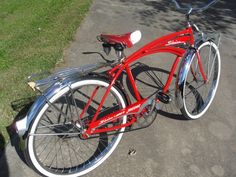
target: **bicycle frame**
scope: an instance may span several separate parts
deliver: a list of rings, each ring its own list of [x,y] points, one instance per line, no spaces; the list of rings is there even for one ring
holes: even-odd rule
[[[167,92],[172,81],[172,79],[178,65],[182,58],[182,63],[179,70],[180,76],[176,77],[182,82],[184,80],[186,72],[182,72],[181,69],[186,70],[186,66],[189,64],[185,62],[186,58],[191,58],[192,54],[199,52],[194,49],[194,43],[196,42],[194,39],[192,27],[191,26],[181,31],[176,32],[157,39],[141,48],[137,51],[128,57],[107,72],[110,78],[110,84],[107,89],[95,114],[90,123],[88,128],[83,132],[85,137],[90,135],[99,133],[104,132],[113,131],[125,127],[129,126],[136,121],[136,117],[132,116],[131,120],[123,124],[107,128],[99,127],[109,122],[118,120],[121,117],[129,115],[135,115],[141,113],[144,106],[151,98],[141,98],[129,66],[135,61],[136,61],[144,56],[149,55],[156,53],[170,53],[176,56],[176,58],[172,65],[172,67],[169,75],[162,92],[165,93]],[[99,66],[93,64],[86,66],[74,70],[71,72],[71,70],[65,70],[66,76],[71,73],[72,73],[72,77],[64,77],[66,78],[63,82],[59,81],[59,80],[42,93],[42,94],[34,103],[30,109],[26,117],[20,120],[15,124],[15,128],[20,136],[26,135],[26,133],[31,123],[39,111],[45,103],[50,104],[50,100],[54,94],[59,91],[66,92],[71,88],[67,86],[78,81],[82,75],[87,74],[92,71],[98,68],[100,68],[105,64],[99,64]],[[97,119],[98,116],[104,102],[112,87],[116,82],[120,75],[125,69],[137,102],[129,104],[126,108],[119,110],[105,116],[105,117]],[[82,112],[79,116],[79,118],[82,118],[94,96],[96,95],[96,89],[95,89]],[[43,82],[50,82],[53,77],[49,77],[49,79],[43,80]],[[179,47],[178,45],[185,45],[187,48],[184,49]],[[201,65],[201,61],[198,57],[199,65]],[[204,74],[202,70],[202,75],[205,81]],[[180,101],[177,98],[177,103],[179,104]],[[190,55],[185,54],[191,52]],[[156,100],[157,104],[160,100]],[[201,56],[197,54],[197,57]],[[42,80],[38,82],[40,82],[41,84]],[[191,48],[191,50],[187,49]],[[179,82],[177,79],[177,83]]]
[[[157,39],[141,48],[137,51],[128,57],[123,60],[123,61],[107,72],[111,79],[111,82],[101,100],[101,102],[97,109],[97,110],[88,128],[85,132],[86,135],[89,135],[103,132],[112,131],[125,127],[129,126],[135,122],[136,120],[135,116],[128,122],[124,124],[119,125],[106,128],[98,128],[101,126],[109,122],[118,120],[121,117],[134,114],[140,113],[140,108],[146,101],[147,103],[148,98],[144,98],[142,99],[140,95],[134,80],[131,70],[129,66],[135,61],[147,55],[150,55],[156,53],[170,53],[176,56],[176,58],[172,65],[170,73],[163,89],[163,93],[167,92],[172,81],[175,72],[179,62],[185,53],[187,49],[180,48],[179,45],[189,45],[190,47],[194,47],[194,39],[193,30],[191,26],[183,30],[178,32],[172,33],[163,37]],[[136,99],[138,101],[126,107],[126,108],[116,111],[102,118],[97,119],[98,115],[107,96],[110,91],[112,86],[113,86],[120,75],[125,69]],[[95,89],[90,99],[84,109],[80,115],[81,119],[88,106],[96,93],[97,90]],[[198,61],[201,67],[200,56],[197,51]],[[206,79],[204,73],[202,69],[202,75],[205,81]],[[156,102],[160,102],[157,99]]]

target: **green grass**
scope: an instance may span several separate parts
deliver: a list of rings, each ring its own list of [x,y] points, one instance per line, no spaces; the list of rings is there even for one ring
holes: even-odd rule
[[[33,73],[53,69],[58,61],[61,61],[63,56],[63,50],[72,39],[75,32],[90,6],[92,0],[43,0],[39,1],[33,0],[0,0],[0,81],[0,134],[2,134],[7,141],[9,138],[6,131],[6,127],[12,122],[18,111],[13,111],[11,104],[15,101],[23,98],[27,98],[33,95],[32,91],[26,86],[27,76]]]

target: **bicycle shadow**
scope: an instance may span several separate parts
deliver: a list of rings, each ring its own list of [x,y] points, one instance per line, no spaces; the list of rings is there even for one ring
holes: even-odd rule
[[[9,177],[9,169],[7,159],[5,155],[5,149],[6,143],[4,138],[2,134],[0,132],[0,176]]]

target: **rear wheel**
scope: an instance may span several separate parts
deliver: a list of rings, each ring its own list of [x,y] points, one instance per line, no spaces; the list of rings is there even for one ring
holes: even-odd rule
[[[204,81],[203,76],[201,73],[200,65],[196,53],[193,57],[186,75],[182,91],[183,106],[181,109],[181,111],[186,118],[191,119],[196,119],[201,117],[207,110],[212,102],[216,92],[218,86],[220,75],[220,68],[221,64],[219,51],[217,46],[213,42],[207,41],[209,42],[205,42],[199,46],[198,51],[199,51],[202,68],[205,74],[207,81]]]
[[[86,126],[94,115],[109,84],[108,82],[97,78],[88,78],[77,82],[66,88],[61,90],[50,99],[41,109],[34,120],[29,131],[29,135],[27,141],[27,155],[33,167],[40,173],[46,176],[81,176],[93,170],[108,158],[117,146],[123,134],[118,132],[124,131],[124,127],[116,131],[120,134],[109,135],[106,133],[99,133],[96,137],[89,139],[83,139],[79,130],[80,126],[74,122],[81,114],[94,92],[96,92],[95,96],[91,99],[91,102],[85,111],[81,119],[82,123]],[[114,86],[111,90],[107,97],[99,115],[104,115],[125,107],[126,107],[125,98],[118,88]],[[119,123],[124,124],[126,121],[126,115],[119,120]]]

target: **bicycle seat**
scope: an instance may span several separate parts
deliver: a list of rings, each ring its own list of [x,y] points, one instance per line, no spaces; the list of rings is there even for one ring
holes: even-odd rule
[[[136,31],[124,34],[118,35],[105,34],[101,34],[99,37],[99,41],[103,41],[102,42],[110,44],[110,45],[121,44],[129,48],[130,48],[135,44],[140,41],[141,37],[141,32],[138,30],[136,30]]]

